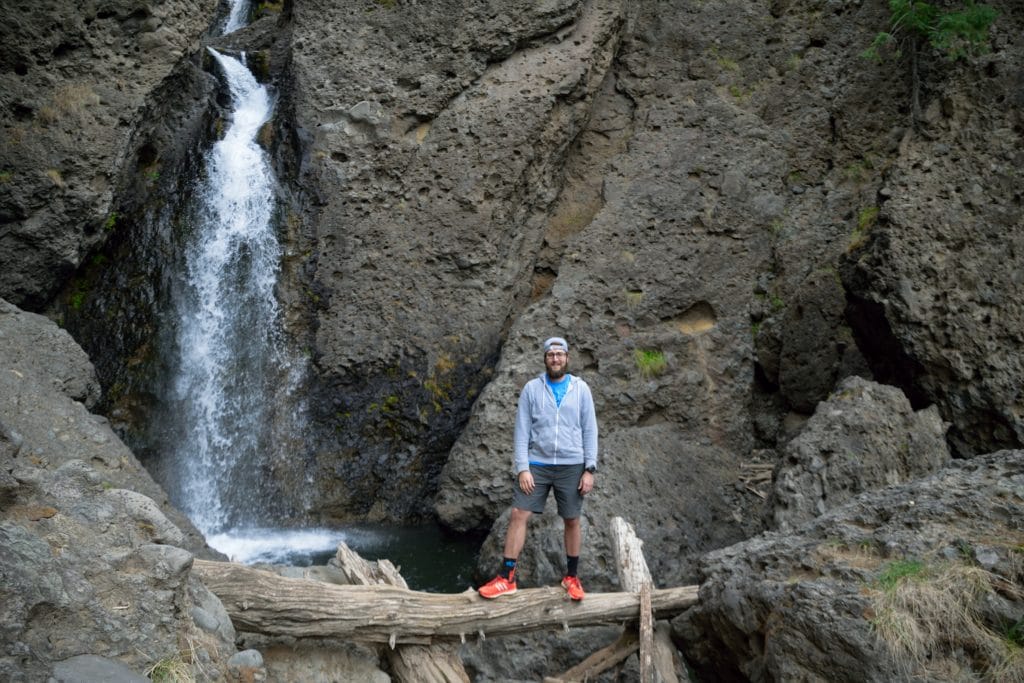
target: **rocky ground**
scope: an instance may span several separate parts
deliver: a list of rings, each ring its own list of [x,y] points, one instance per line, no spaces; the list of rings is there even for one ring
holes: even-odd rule
[[[490,574],[501,541],[511,488],[511,424],[517,392],[541,367],[539,340],[558,332],[569,338],[572,368],[594,388],[603,440],[598,485],[585,512],[584,577],[593,590],[616,588],[605,531],[612,515],[634,523],[658,584],[705,583],[701,606],[675,622],[677,642],[702,674],[753,680],[821,677],[878,680],[901,674],[886,648],[870,650],[871,592],[894,561],[924,562],[934,579],[951,566],[982,569],[996,596],[977,611],[986,627],[1020,623],[1017,523],[1004,512],[1019,499],[1019,449],[1024,446],[1021,195],[1024,9],[1001,0],[985,53],[952,63],[925,49],[916,85],[904,60],[869,61],[861,53],[888,21],[885,3],[865,0],[440,2],[291,0],[263,7],[255,24],[217,44],[249,51],[254,68],[279,96],[275,120],[263,137],[281,177],[281,230],[287,253],[281,292],[291,334],[312,358],[313,429],[309,437],[321,521],[439,519],[454,530],[488,530],[479,571]],[[199,48],[224,10],[211,3],[68,5],[53,1],[13,6],[4,16],[0,60],[0,295],[9,301],[0,312],[0,420],[4,425],[4,532],[24,559],[91,582],[113,575],[134,591],[157,591],[175,621],[137,629],[139,640],[112,642],[98,631],[48,645],[37,671],[82,653],[139,669],[185,634],[198,633],[180,606],[203,602],[187,577],[188,553],[205,553],[200,540],[94,409],[104,411],[141,451],[162,322],[158,314],[173,253],[176,208],[195,171],[189,155],[218,130],[217,83]],[[92,614],[111,632],[125,619],[156,619],[98,597],[106,587],[33,589],[19,559],[6,569],[28,582],[4,616],[5,667],[25,666],[49,615]],[[462,657],[479,681],[520,678],[501,663],[532,650],[531,674],[577,656],[575,641],[540,638],[466,645]],[[523,559],[524,584],[550,584],[561,573],[560,525],[550,515],[535,521]],[[932,679],[993,675],[981,638],[952,648],[932,643]],[[82,534],[107,547],[92,558],[41,553]],[[823,649],[843,656],[790,669],[798,653]],[[88,358],[58,328],[25,311],[45,311],[76,335]],[[911,121],[911,94],[917,85],[923,116]],[[918,542],[899,536],[899,523],[923,531]],[[104,518],[132,520],[112,530]]]

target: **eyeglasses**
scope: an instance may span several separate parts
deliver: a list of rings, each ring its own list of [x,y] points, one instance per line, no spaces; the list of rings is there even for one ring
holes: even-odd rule
[[[560,351],[552,351],[546,353],[544,357],[551,358],[562,358],[567,356],[566,352]]]

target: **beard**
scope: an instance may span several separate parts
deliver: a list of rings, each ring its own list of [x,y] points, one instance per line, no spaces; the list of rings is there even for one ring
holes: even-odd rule
[[[549,378],[554,381],[562,379],[566,374],[568,370],[568,361],[562,363],[554,369],[552,368],[552,364],[547,362],[545,364],[547,373]]]

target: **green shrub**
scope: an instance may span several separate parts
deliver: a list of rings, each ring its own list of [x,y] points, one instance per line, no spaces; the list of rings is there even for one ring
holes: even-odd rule
[[[915,0],[890,0],[890,31],[879,32],[862,56],[877,60],[882,60],[881,48],[895,44],[897,56],[901,54],[900,44],[903,39],[909,39],[914,49],[918,47],[917,42],[923,39],[948,59],[954,60],[985,51],[990,27],[999,14],[992,7],[969,0],[961,11],[943,11],[931,4]]]
[[[918,560],[898,560],[888,564],[876,581],[883,590],[893,590],[902,581],[914,578],[919,578],[924,574],[926,569],[924,563]]]
[[[663,373],[667,367],[667,362],[665,356],[661,351],[649,349],[638,349],[634,351],[634,359],[642,377],[647,378],[655,377]]]

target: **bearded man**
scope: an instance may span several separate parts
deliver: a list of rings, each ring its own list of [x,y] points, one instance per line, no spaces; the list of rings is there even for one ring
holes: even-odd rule
[[[580,519],[584,497],[593,490],[598,454],[598,430],[593,399],[589,386],[581,379],[568,373],[569,347],[564,337],[551,337],[543,343],[545,372],[526,383],[520,395],[514,433],[514,470],[517,478],[501,567],[496,577],[478,589],[481,596],[489,599],[516,592],[517,561],[525,542],[528,522],[533,513],[542,513],[549,493],[554,490],[559,515],[563,520],[567,570],[561,584],[572,600],[583,600],[585,593],[578,577],[579,558],[582,542]]]

